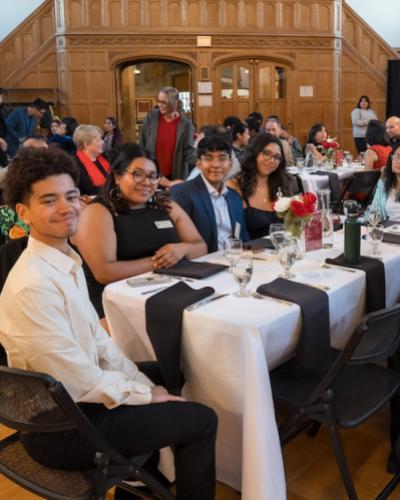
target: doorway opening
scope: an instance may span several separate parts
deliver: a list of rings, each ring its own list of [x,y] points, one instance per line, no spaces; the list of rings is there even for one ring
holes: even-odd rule
[[[118,68],[117,76],[119,80],[120,98],[119,116],[126,140],[138,141],[143,121],[149,111],[157,105],[157,97],[161,87],[170,86],[177,88],[179,92],[181,111],[188,119],[193,119],[192,71],[189,65],[181,62],[162,60],[150,60],[132,61],[125,63]]]

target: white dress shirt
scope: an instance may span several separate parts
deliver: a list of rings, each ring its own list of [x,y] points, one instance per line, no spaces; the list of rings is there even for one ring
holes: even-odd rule
[[[217,228],[218,250],[220,251],[224,249],[224,243],[226,239],[232,236],[232,226],[226,196],[228,189],[226,185],[224,184],[221,192],[215,189],[206,179],[202,173],[201,175],[209,193],[215,214]]]
[[[90,301],[79,255],[70,248],[68,255],[29,236],[28,245],[11,271],[0,296],[0,341],[6,349],[10,366],[49,374],[63,383],[72,398],[77,402],[102,403],[110,409],[122,404],[137,405],[150,403],[152,382],[138,370],[137,366],[126,358],[101,326],[97,315]]]
[[[388,197],[387,198],[386,205],[386,209],[387,213],[389,216],[390,220],[396,221],[400,221],[400,202],[395,200],[398,194],[398,193],[395,189],[391,189]]]

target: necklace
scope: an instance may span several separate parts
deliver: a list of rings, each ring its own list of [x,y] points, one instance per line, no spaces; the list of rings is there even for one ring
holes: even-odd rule
[[[268,203],[269,199],[269,194],[267,189],[257,188],[256,187],[256,192],[261,194],[263,198],[263,200],[262,200],[264,203]]]

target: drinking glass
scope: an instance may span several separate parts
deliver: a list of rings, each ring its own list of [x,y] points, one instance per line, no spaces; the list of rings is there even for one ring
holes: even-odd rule
[[[346,166],[350,168],[351,167],[352,167],[353,160],[353,156],[351,154],[347,153],[345,156],[346,164]]]
[[[232,273],[234,263],[240,256],[243,250],[243,246],[242,242],[239,238],[229,237],[224,242],[224,250],[225,256],[229,262],[230,270]]]
[[[295,240],[286,240],[278,247],[278,255],[279,261],[282,266],[284,270],[283,274],[278,275],[283,278],[290,279],[296,276],[292,273],[290,271],[296,260],[297,254],[297,246]]]
[[[275,253],[277,253],[278,248],[280,244],[284,241],[286,237],[286,233],[284,229],[284,225],[281,223],[274,223],[269,225],[269,233],[271,240],[272,244],[273,244],[275,249]]]
[[[253,261],[251,252],[244,252],[234,263],[232,272],[235,280],[239,285],[239,290],[232,295],[239,297],[247,297],[252,294],[246,290],[246,286],[249,282],[252,276],[253,266]]]
[[[296,162],[296,165],[298,169],[300,175],[302,173],[305,166],[305,159],[301,158],[298,158]]]
[[[381,221],[380,213],[379,212],[376,208],[372,208],[371,205],[367,208],[368,212],[368,221],[370,225],[374,227],[378,225]]]
[[[379,245],[381,242],[383,238],[384,233],[384,229],[382,224],[378,224],[374,226],[368,226],[368,234],[367,236],[368,240],[372,247],[372,255],[375,256],[382,254],[379,250]]]
[[[360,152],[359,157],[360,164],[365,167],[365,152]]]

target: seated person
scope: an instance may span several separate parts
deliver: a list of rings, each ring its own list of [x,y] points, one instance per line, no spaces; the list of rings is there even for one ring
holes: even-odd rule
[[[400,142],[389,157],[386,167],[382,171],[382,176],[378,182],[372,203],[369,208],[377,210],[383,220],[387,219],[400,221]],[[368,210],[365,215],[366,221],[368,217]]]
[[[242,171],[236,178],[229,181],[228,185],[240,193],[242,198],[247,229],[252,240],[269,234],[269,227],[271,223],[283,222],[272,208],[278,197],[278,189],[285,196],[291,196],[294,191],[293,186],[297,184],[295,178],[286,172],[286,164],[281,141],[276,137],[269,134],[259,134],[249,145],[242,161]]]
[[[234,125],[231,130],[233,145],[233,151],[236,157],[240,162],[245,154],[246,148],[249,142],[250,136],[248,127],[246,123],[241,122]]]
[[[29,148],[20,152],[11,164],[6,182],[6,200],[30,228],[28,246],[10,272],[0,297],[0,342],[6,348],[9,366],[49,374],[61,382],[86,416],[110,444],[124,455],[129,456],[175,444],[176,486],[178,498],[197,500],[213,500],[215,492],[214,448],[216,428],[216,418],[213,411],[204,406],[170,394],[162,386],[157,386],[132,362],[126,358],[100,325],[98,317],[89,300],[80,258],[68,244],[68,238],[75,233],[81,206],[77,186],[79,172],[72,158],[58,149],[36,150]],[[28,454],[42,465],[60,469],[85,469],[93,467],[94,449],[80,434],[73,430],[55,433],[21,434],[21,440]]]
[[[96,195],[104,184],[108,173],[110,170],[110,165],[106,158],[101,154],[103,149],[103,140],[101,136],[101,131],[97,126],[91,125],[80,125],[75,130],[73,136],[73,140],[77,148],[75,159],[80,170],[79,187],[81,195],[91,196]]]
[[[294,162],[291,148],[287,140],[281,137],[282,133],[282,124],[278,116],[272,115],[267,118],[265,126],[265,132],[274,136],[280,139],[281,141],[285,159],[286,166],[293,166]]]
[[[367,127],[365,139],[367,144],[367,149],[365,153],[365,170],[380,169],[386,165],[389,157],[392,152],[392,148],[390,145],[383,123],[377,120],[370,120]]]
[[[76,146],[73,140],[73,134],[75,130],[78,126],[77,120],[73,117],[65,117],[59,125],[52,124],[52,131],[53,135],[49,139],[49,144],[54,144],[68,153],[75,156],[76,150]]]
[[[312,154],[314,161],[318,164],[322,163],[325,159],[324,149],[322,145],[323,142],[327,141],[328,137],[328,133],[326,127],[323,123],[317,123],[311,127],[308,136],[307,143],[305,146],[305,157],[310,150]]]
[[[232,145],[229,139],[223,134],[205,136],[199,143],[197,150],[198,159],[197,166],[201,174],[191,180],[172,187],[170,191],[172,199],[176,201],[189,215],[207,245],[208,253],[223,249],[224,241],[229,237],[236,235],[244,241],[248,241],[249,237],[246,229],[240,196],[233,190],[226,186],[225,180],[232,166]]]
[[[150,154],[137,144],[128,143],[116,149],[111,161],[112,168],[103,189],[97,198],[83,210],[77,233],[73,239],[84,261],[90,297],[100,317],[104,316],[102,305],[102,292],[106,284],[156,269],[172,266],[185,257],[196,258],[206,253],[206,246],[191,220],[180,206],[173,202],[168,201],[161,205],[153,199],[160,177],[155,163]]]

